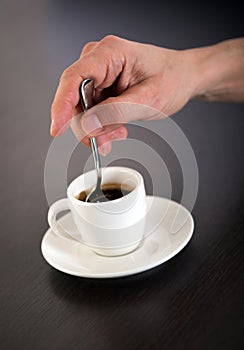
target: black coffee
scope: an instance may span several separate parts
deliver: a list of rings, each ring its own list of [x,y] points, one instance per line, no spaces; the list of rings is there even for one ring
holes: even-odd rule
[[[119,183],[108,183],[103,185],[102,184],[101,190],[102,188],[103,195],[95,200],[97,202],[101,202],[114,200],[122,197],[130,193],[133,189],[128,186],[126,186]],[[85,190],[87,191],[82,191],[75,197],[79,200],[85,202],[87,197],[91,190]]]

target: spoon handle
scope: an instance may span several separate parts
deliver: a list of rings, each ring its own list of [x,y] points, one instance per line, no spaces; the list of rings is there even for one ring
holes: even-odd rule
[[[96,139],[95,137],[91,137],[90,140],[92,151],[94,162],[97,173],[97,186],[99,186],[100,188],[101,182],[101,165],[100,156],[99,156],[97,144]]]
[[[80,86],[80,93],[81,101],[84,112],[86,111],[93,106],[93,99],[94,83],[92,79],[88,78],[83,80]]]
[[[82,81],[80,88],[81,102],[85,113],[85,111],[86,111],[93,106],[93,99],[94,83],[92,79],[89,78]],[[100,156],[98,150],[96,139],[95,137],[91,137],[90,140],[92,151],[95,166],[97,173],[97,177],[98,185],[102,184],[101,183],[101,163]]]

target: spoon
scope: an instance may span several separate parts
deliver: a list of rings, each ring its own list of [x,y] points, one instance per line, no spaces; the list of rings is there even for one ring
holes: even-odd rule
[[[86,198],[86,202],[91,202],[95,203],[97,202],[106,201],[107,199],[103,193],[102,189],[101,188],[102,177],[101,168],[101,162],[98,150],[96,139],[95,137],[91,137],[90,140],[94,163],[97,174],[97,180],[96,185],[87,196]],[[90,108],[93,106],[93,99],[94,83],[92,79],[89,78],[82,81],[80,88],[80,91],[81,101],[83,108],[84,112],[85,112]]]

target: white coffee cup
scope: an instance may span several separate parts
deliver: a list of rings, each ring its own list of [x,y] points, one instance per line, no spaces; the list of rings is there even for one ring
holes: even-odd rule
[[[102,183],[118,183],[129,186],[131,190],[128,194],[123,197],[110,201],[98,203],[88,203],[77,199],[76,196],[82,191],[93,188],[96,180],[96,172],[92,171],[85,173],[74,180],[69,186],[67,190],[67,198],[59,200],[51,205],[48,214],[48,221],[50,226],[54,233],[61,237],[66,239],[70,237],[88,246],[98,254],[108,256],[114,256],[126,254],[136,249],[143,238],[145,231],[146,207],[146,197],[144,183],[142,176],[136,171],[132,169],[124,167],[108,167],[102,169]],[[72,216],[77,228],[77,232],[70,232],[60,225],[56,218],[57,214],[68,209],[71,210]]]

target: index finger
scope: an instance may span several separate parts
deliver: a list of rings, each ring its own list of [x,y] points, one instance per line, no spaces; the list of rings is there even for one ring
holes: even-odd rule
[[[62,134],[68,127],[73,114],[74,109],[78,105],[80,97],[79,94],[79,87],[83,79],[88,78],[93,78],[95,88],[99,87],[99,89],[108,87],[113,84],[113,83],[121,72],[123,68],[123,55],[121,55],[120,45],[116,51],[113,47],[118,44],[117,39],[107,37],[97,44],[94,49],[83,56],[64,71],[61,77],[54,99],[51,110],[51,117],[52,121],[51,130],[51,135],[56,136]]]

